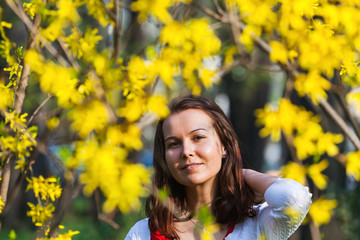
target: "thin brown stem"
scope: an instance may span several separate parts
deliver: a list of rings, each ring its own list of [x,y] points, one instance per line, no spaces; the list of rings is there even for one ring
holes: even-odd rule
[[[81,68],[77,61],[75,59],[73,55],[74,54],[71,54],[69,49],[66,45],[65,40],[61,37],[60,37],[56,40],[58,40],[59,44],[67,57],[71,64],[74,68],[75,70],[79,71]]]
[[[94,71],[91,71],[89,74],[91,75],[91,79],[93,79],[94,83],[95,94],[98,99],[100,99],[108,114],[108,122],[111,124],[115,123],[117,118],[111,106],[107,100],[104,88],[102,86],[99,78]]]
[[[122,10],[118,10],[121,8],[118,6],[122,6],[123,4],[124,3],[120,0],[119,1],[115,0],[114,2],[115,2],[113,11],[115,15],[115,24],[113,34],[113,43],[114,45],[113,49],[113,53],[112,57],[115,59],[117,58],[119,54],[120,36],[122,28]]]
[[[298,163],[299,165],[303,165],[302,161],[298,158],[296,151],[296,148],[295,150],[293,142],[293,138],[292,136],[285,133],[283,133],[284,138],[289,150],[291,156],[294,162]]]
[[[225,12],[221,7],[218,1],[219,0],[213,0],[213,2],[217,10],[221,15],[225,15]]]
[[[21,77],[17,87],[17,91],[15,93],[15,98],[14,111],[20,113],[21,113],[26,93],[26,88],[27,88],[30,71],[30,67],[26,64],[23,69]],[[2,175],[2,179],[1,183],[0,194],[2,198],[2,201],[6,206],[7,202],[7,197],[9,189],[9,185],[12,171],[11,166],[11,162],[12,154],[6,160],[3,168]],[[30,33],[28,37],[28,42],[27,49],[31,49],[35,47],[37,33]],[[14,2],[7,0],[5,1],[13,11],[19,12],[19,10]],[[37,27],[40,25],[40,18],[37,16],[35,20],[34,26]],[[18,16],[22,16],[23,12],[21,10]],[[1,229],[1,222],[0,224],[0,231]]]
[[[341,129],[353,144],[357,150],[360,150],[360,140],[348,126],[345,122],[334,109],[325,99],[320,99],[319,104],[330,116]]]
[[[213,17],[215,19],[220,21],[224,21],[222,16],[208,8],[203,5],[200,4],[195,1],[193,3],[194,6],[202,11],[209,16]]]
[[[320,230],[318,226],[316,225],[315,224],[313,220],[311,220],[310,223],[310,229],[312,240],[321,240]]]
[[[342,94],[341,94],[340,90],[336,90],[332,91],[334,92],[342,107],[347,118],[351,124],[358,138],[360,138],[360,129],[357,122],[355,120],[353,116],[349,110],[347,105]]]
[[[28,122],[27,123],[28,127],[30,125],[34,118],[44,105],[51,99],[52,95],[48,94],[48,96],[37,108],[31,116]]]
[[[25,25],[34,36],[38,37],[41,42],[51,55],[55,57],[59,63],[66,67],[70,67],[67,61],[59,54],[58,50],[54,47],[46,40],[42,37],[38,35],[38,27],[33,24],[32,22],[26,15],[23,11],[21,5],[18,0],[6,0],[6,2],[9,7],[19,18]]]

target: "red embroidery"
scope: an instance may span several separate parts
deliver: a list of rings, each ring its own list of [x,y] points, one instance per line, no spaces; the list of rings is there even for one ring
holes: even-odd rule
[[[164,236],[158,231],[154,232],[156,233],[151,232],[151,240],[169,240],[164,237],[166,236]]]
[[[154,233],[151,232],[151,240],[170,240],[164,237],[166,236],[164,236],[158,231],[157,231]],[[224,240],[225,240],[225,239],[229,234],[233,232],[235,225],[236,224],[231,224],[229,227],[229,228],[224,238]]]

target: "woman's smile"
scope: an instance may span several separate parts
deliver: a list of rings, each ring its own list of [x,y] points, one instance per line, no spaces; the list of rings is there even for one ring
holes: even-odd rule
[[[191,164],[187,164],[181,168],[184,170],[190,171],[198,168],[201,164],[202,163],[189,163]]]

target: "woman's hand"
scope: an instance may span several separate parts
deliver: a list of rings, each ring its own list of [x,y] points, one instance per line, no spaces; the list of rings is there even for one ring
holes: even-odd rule
[[[268,187],[274,183],[278,177],[273,176],[271,175],[265,174],[249,169],[243,169],[243,175],[246,183],[256,192],[262,195],[264,195],[264,194]]]

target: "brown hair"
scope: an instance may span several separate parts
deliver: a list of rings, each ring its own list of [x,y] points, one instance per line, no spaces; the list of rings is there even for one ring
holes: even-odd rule
[[[238,143],[237,137],[229,120],[217,104],[208,98],[201,96],[191,96],[179,97],[173,100],[170,105],[170,110],[171,114],[180,112],[189,109],[198,109],[202,110],[210,116],[214,123],[214,127],[223,145],[227,152],[227,156],[222,161],[222,165],[217,178],[217,190],[211,206],[212,213],[216,218],[217,223],[224,224],[238,223],[243,221],[249,217],[253,217],[257,214],[253,208],[255,201],[255,195],[245,182],[242,173],[242,160]],[[154,144],[153,163],[155,171],[153,182],[153,186],[155,190],[167,188],[169,192],[168,200],[165,205],[158,197],[158,194],[153,194],[149,196],[146,202],[146,213],[149,218],[149,227],[151,232],[158,231],[168,239],[179,239],[174,224],[176,209],[186,210],[185,191],[184,186],[176,182],[167,166],[165,158],[165,146],[163,134],[163,124],[164,120],[160,120],[157,126],[155,135]]]

